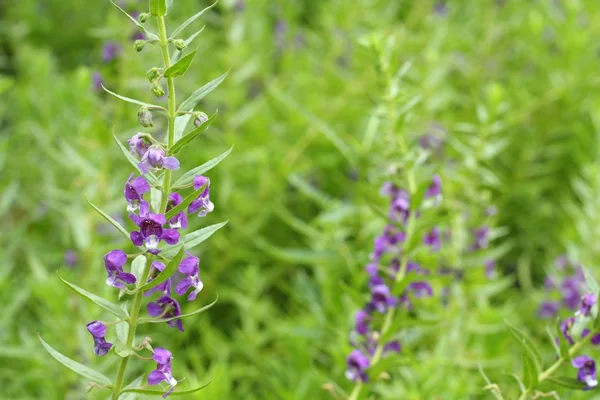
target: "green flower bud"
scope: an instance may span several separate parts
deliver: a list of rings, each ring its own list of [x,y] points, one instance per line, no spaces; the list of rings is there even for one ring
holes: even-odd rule
[[[195,127],[198,127],[205,123],[208,119],[208,115],[203,112],[198,112],[194,113],[194,122],[193,122]]]
[[[162,97],[165,93],[162,87],[158,82],[154,82],[151,89],[152,93],[157,97]]]
[[[144,47],[146,42],[143,40],[136,40],[134,43],[134,48],[137,52],[141,52],[142,51]]]
[[[157,80],[160,76],[160,73],[158,68],[151,68],[147,73],[147,77],[150,83],[152,83]]]
[[[140,23],[144,23],[149,19],[150,15],[151,14],[145,13],[141,13],[138,18]]]
[[[152,116],[151,112],[145,107],[141,107],[138,112],[138,120],[140,124],[144,127],[153,127]]]
[[[181,51],[187,47],[184,40],[180,39],[176,39],[174,42],[174,44],[177,50]]]

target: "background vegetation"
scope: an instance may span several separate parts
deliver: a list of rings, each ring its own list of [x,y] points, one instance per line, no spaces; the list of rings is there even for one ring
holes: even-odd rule
[[[515,385],[508,373],[521,371],[517,347],[504,328],[504,318],[530,332],[543,346],[548,361],[555,357],[545,329],[554,322],[538,319],[537,307],[544,296],[543,279],[562,253],[598,272],[600,234],[599,175],[600,91],[599,61],[600,5],[594,0],[472,1],[356,0],[352,1],[222,0],[205,18],[196,64],[179,87],[185,93],[230,69],[228,79],[202,103],[204,112],[220,114],[202,140],[182,151],[180,159],[196,166],[234,146],[233,154],[210,173],[215,211],[197,224],[212,224],[229,218],[229,224],[201,247],[201,272],[205,286],[198,299],[207,304],[219,295],[219,303],[180,333],[162,328],[156,338],[169,337],[177,369],[193,383],[213,382],[190,399],[327,399],[324,383],[350,387],[343,375],[354,313],[367,297],[365,268],[373,239],[386,223],[378,212],[387,201],[376,194],[395,166],[394,135],[403,135],[414,148],[427,139],[435,144],[421,174],[440,173],[444,184],[443,215],[451,234],[467,242],[470,230],[484,222],[492,227],[492,246],[477,260],[449,253],[466,278],[453,286],[446,306],[438,295],[419,304],[420,318],[402,332],[403,352],[389,382],[378,386],[378,399],[443,399],[486,398],[478,364],[500,385]],[[99,71],[107,87],[126,95],[150,93],[145,74],[157,58],[146,49],[139,55],[132,48],[133,29],[107,1],[25,0],[0,3],[0,192],[1,242],[0,295],[0,384],[3,398],[82,398],[86,382],[57,364],[39,346],[37,331],[67,355],[108,370],[115,367],[92,357],[85,322],[102,316],[61,284],[54,272],[95,292],[108,295],[101,256],[122,241],[83,200],[83,194],[116,216],[125,217],[120,195],[130,168],[115,147],[111,131],[124,140],[137,131],[136,109],[93,89],[92,74]],[[210,3],[203,0],[176,0],[171,27]],[[102,48],[110,40],[123,47],[115,60],[103,63]],[[388,71],[403,71],[399,93],[390,93]],[[484,273],[483,258],[495,259],[498,277],[489,280]],[[574,394],[560,388],[561,397],[593,398],[593,392]],[[145,10],[145,2],[127,1],[127,11]],[[65,254],[77,256],[71,267]],[[564,374],[575,375],[568,365]]]

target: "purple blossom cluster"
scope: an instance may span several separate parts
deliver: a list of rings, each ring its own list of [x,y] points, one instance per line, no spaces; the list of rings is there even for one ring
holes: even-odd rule
[[[379,343],[382,333],[379,329],[386,314],[391,310],[401,307],[412,310],[414,306],[412,300],[416,298],[430,297],[434,294],[430,283],[424,278],[431,272],[417,263],[402,257],[403,246],[407,239],[407,229],[410,219],[418,217],[418,213],[411,209],[411,196],[407,191],[387,181],[382,187],[381,194],[390,197],[388,222],[381,235],[375,238],[370,260],[365,268],[369,278],[370,300],[356,313],[354,331],[351,337],[351,343],[354,349],[347,358],[346,377],[353,381],[368,381],[367,371],[373,358],[401,352],[401,343],[397,340],[392,340],[386,343]],[[433,227],[421,240],[431,253],[440,251],[442,244],[442,238],[439,227]],[[425,198],[432,198],[439,202],[442,184],[439,176],[435,175],[425,193]],[[394,293],[396,283],[406,278],[412,280],[401,293]]]
[[[545,278],[544,290],[548,298],[540,304],[538,311],[538,317],[545,319],[551,319],[557,316],[562,306],[574,312],[579,306],[581,297],[584,295],[586,288],[586,283],[584,274],[580,266],[569,261],[566,255],[560,255],[555,262],[555,270]]]
[[[150,203],[144,198],[152,189],[146,177],[131,174],[125,183],[123,192],[126,201],[129,218],[137,227],[130,232],[130,242],[148,255],[152,261],[146,282],[151,282],[166,268],[165,264],[155,259],[161,252],[161,242],[174,246],[180,242],[180,230],[187,228],[188,222],[185,209],[167,219],[165,214],[151,211]],[[158,292],[159,297],[147,304],[147,312],[152,317],[164,319],[171,328],[176,327],[180,332],[184,330],[182,321],[180,304],[172,295],[171,287],[175,278],[171,276],[158,285],[146,291],[143,295],[150,296]],[[143,134],[136,134],[129,141],[130,151],[139,161],[139,168],[144,174],[165,169],[178,169],[179,161],[174,157],[165,155],[164,150],[150,143]],[[129,255],[119,248],[108,252],[104,257],[104,264],[107,274],[106,285],[125,291],[132,290],[139,278],[124,269],[133,254]],[[186,257],[179,263],[177,270],[183,276],[175,286],[175,293],[181,297],[187,294],[187,301],[194,301],[204,286],[200,278],[199,259],[188,252]],[[148,377],[148,384],[155,385],[164,381],[172,388],[164,395],[170,394],[177,383],[171,373],[171,353],[163,348],[156,348],[152,359],[159,365]],[[204,187],[201,193],[187,206],[187,214],[196,214],[202,217],[215,208],[210,199],[210,182],[207,177],[196,175],[193,186],[196,191]],[[105,356],[114,345],[106,341],[107,325],[99,321],[92,321],[86,326],[94,341],[94,353],[98,356]],[[181,204],[184,200],[178,192],[169,193],[166,212]]]

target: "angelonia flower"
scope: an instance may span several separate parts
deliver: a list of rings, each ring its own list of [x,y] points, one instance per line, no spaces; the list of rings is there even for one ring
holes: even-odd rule
[[[598,385],[597,376],[596,366],[595,362],[591,357],[584,355],[577,357],[572,360],[572,366],[578,369],[577,379],[581,382],[585,384],[588,389],[596,387]]]
[[[65,264],[69,267],[73,268],[73,267],[77,266],[78,262],[78,260],[77,253],[72,249],[68,249],[64,254],[64,258]]]
[[[175,229],[186,229],[188,225],[187,217],[184,211],[181,211],[170,219],[168,221],[170,228]],[[169,211],[181,203],[184,199],[178,193],[174,192],[169,195],[168,199],[167,208],[167,212]]]
[[[144,296],[149,296],[156,292],[161,292],[165,295],[169,296],[171,293],[171,288],[172,278],[168,278],[166,281],[152,288],[144,293]],[[161,272],[167,267],[161,262],[157,261],[153,261],[149,277],[147,282],[152,282],[160,272]]]
[[[151,142],[141,133],[137,133],[128,140],[129,147],[132,154],[136,155],[141,159],[151,146]]]
[[[544,290],[548,298],[543,301],[538,309],[538,316],[547,319],[555,318],[558,314],[561,306],[573,311],[577,310],[580,306],[582,297],[587,287],[584,275],[579,265],[570,263],[566,255],[561,255],[556,259],[555,264],[556,269],[545,278]]]
[[[104,44],[104,45],[102,49],[102,60],[106,63],[110,62],[117,58],[121,52],[122,48],[119,44],[113,41],[109,41]]]
[[[130,218],[134,221],[140,230],[131,232],[130,237],[133,244],[137,246],[144,246],[149,251],[156,254],[159,252],[158,245],[161,240],[166,242],[167,244],[174,245],[178,243],[180,235],[178,231],[175,229],[170,228],[166,229],[162,226],[167,223],[165,216],[162,214],[157,214],[150,212],[144,208],[140,208],[140,215],[130,214]]]
[[[106,355],[111,348],[112,348],[113,344],[106,342],[105,337],[106,331],[107,329],[105,325],[98,321],[94,320],[86,325],[88,332],[92,335],[94,342],[94,354],[98,356],[102,356]]]
[[[100,73],[96,71],[95,70],[92,74],[92,85],[94,89],[98,91],[102,90],[103,81],[102,77]]]
[[[176,291],[178,295],[183,295],[191,288],[195,289],[188,294],[187,301],[192,301],[196,299],[197,295],[203,288],[203,283],[199,277],[199,258],[195,257],[188,253],[188,257],[182,260],[182,261],[179,265],[178,270],[180,273],[185,274],[185,279],[182,280],[177,284]]]
[[[125,288],[125,284],[132,284],[136,283],[136,278],[133,274],[124,272],[123,267],[127,261],[127,254],[121,250],[116,249],[111,251],[104,256],[105,267],[108,274],[106,282],[109,285],[121,289]]]
[[[181,315],[181,309],[179,303],[174,299],[167,295],[166,295],[159,298],[156,302],[152,302],[147,305],[148,314],[154,317],[158,317],[160,316],[165,319],[177,317]],[[180,318],[179,319],[167,321],[167,324],[172,328],[175,326],[181,331],[183,332],[183,324]]]
[[[143,155],[138,166],[142,172],[142,173],[146,174],[150,171],[157,171],[164,168],[170,170],[179,170],[180,164],[176,157],[170,156],[165,156],[164,150],[155,146],[151,146]]]
[[[141,176],[132,179],[135,174],[131,173],[125,185],[124,192],[125,199],[128,201],[128,205],[127,210],[130,213],[134,213],[137,209],[142,207],[146,210],[149,209],[149,204],[143,200],[143,195],[150,191],[150,186],[145,178]]]
[[[390,182],[386,182],[380,191],[382,195],[390,197],[389,220],[382,233],[374,239],[370,260],[365,269],[369,277],[370,300],[354,316],[354,331],[351,336],[351,345],[355,348],[347,358],[346,376],[349,380],[366,382],[368,378],[367,371],[371,364],[370,359],[379,351],[382,356],[400,352],[402,347],[398,340],[393,340],[386,343],[379,343],[380,334],[378,330],[386,314],[391,310],[402,307],[411,311],[414,306],[411,300],[433,296],[433,290],[429,282],[423,279],[430,272],[414,261],[403,259],[402,247],[406,239],[405,227],[414,212],[410,208],[411,199],[409,193]],[[423,242],[434,251],[439,251],[442,245],[439,227],[435,227],[423,237]],[[441,193],[441,178],[435,175],[424,197],[439,197]],[[399,295],[393,291],[397,279],[410,279],[411,281]],[[413,218],[418,218],[419,213],[415,213]]]
[[[171,365],[172,355],[169,351],[163,348],[155,348],[152,358],[157,364],[157,368],[149,374],[147,380],[149,385],[156,385],[164,381],[164,382],[172,387],[163,395],[163,399],[173,392],[174,388],[178,382],[173,378]]]
[[[214,209],[214,204],[210,200],[210,181],[207,177],[196,175],[193,181],[193,186],[194,190],[198,190],[206,185],[206,187],[200,194],[197,199],[190,204],[188,208],[188,214],[198,213],[199,218],[205,216]]]

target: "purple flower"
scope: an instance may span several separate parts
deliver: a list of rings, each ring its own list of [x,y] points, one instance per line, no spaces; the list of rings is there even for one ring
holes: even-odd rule
[[[488,279],[492,279],[496,277],[495,263],[494,260],[490,259],[485,262],[485,275]]]
[[[151,146],[143,155],[138,166],[143,174],[145,174],[152,170],[155,171],[160,169],[165,168],[169,170],[178,170],[180,166],[179,161],[175,157],[171,156],[165,157],[165,154],[163,150],[155,146]]]
[[[130,218],[139,226],[140,230],[131,232],[130,237],[134,245],[138,246],[145,245],[146,249],[153,253],[158,253],[157,249],[158,243],[162,240],[169,244],[174,245],[179,241],[179,232],[174,229],[163,229],[163,225],[166,223],[166,219],[164,215],[151,213],[144,209],[140,208],[140,216],[136,216],[135,214],[130,214]]]
[[[598,383],[597,380],[597,374],[595,361],[591,357],[584,355],[572,359],[572,366],[578,369],[578,373],[577,378],[580,382],[585,383],[588,388],[596,387]]]
[[[420,136],[418,141],[420,147],[426,150],[432,150],[440,148],[442,145],[442,139],[434,135],[430,134],[425,134],[421,136]]]
[[[106,282],[109,285],[121,289],[125,288],[125,284],[132,284],[136,283],[136,277],[132,274],[123,272],[123,266],[127,261],[127,255],[121,250],[116,249],[111,251],[104,256],[105,267],[108,274]]]
[[[591,293],[585,293],[581,299],[581,304],[579,309],[576,315],[579,314],[584,316],[587,317],[589,316],[592,308],[596,303],[597,299],[595,295]]]
[[[87,324],[87,329],[93,337],[94,341],[94,351],[95,355],[99,356],[103,356],[107,354],[110,349],[112,348],[113,344],[106,342],[105,338],[106,330],[106,326],[100,322],[95,320]]]
[[[570,344],[574,344],[574,341],[570,334],[570,330],[573,325],[575,321],[575,317],[571,317],[566,319],[566,320],[562,322],[560,328],[562,333],[564,337]]]
[[[147,305],[148,314],[154,317],[162,316],[162,318],[167,319],[180,316],[181,315],[181,311],[179,303],[174,299],[166,295],[159,298],[156,302],[152,302]],[[181,331],[183,332],[183,325],[181,319],[167,321],[168,324],[172,329],[175,325]]]
[[[408,285],[407,290],[413,293],[416,298],[431,297],[433,294],[433,289],[429,283],[424,281],[418,282],[413,282]]]
[[[423,239],[425,245],[426,245],[430,246],[432,251],[435,252],[439,251],[441,247],[440,232],[438,227],[434,227],[432,231],[426,234]]]
[[[195,257],[188,253],[188,257],[182,260],[182,261],[178,267],[178,271],[186,275],[186,278],[181,281],[177,284],[176,291],[178,295],[184,295],[191,286],[195,289],[188,295],[187,300],[191,301],[195,300],[197,295],[203,289],[203,284],[199,277],[199,258]]]
[[[384,346],[383,353],[383,354],[394,353],[399,353],[401,350],[401,346],[400,342],[396,340],[397,341],[392,341],[388,343]]]
[[[174,388],[178,382],[172,377],[172,365],[171,367],[172,356],[171,352],[163,348],[156,348],[152,357],[155,362],[157,362],[157,368],[150,373],[147,379],[149,385],[156,385],[163,381],[172,387],[161,397],[166,398],[169,394],[173,392]]]
[[[170,219],[168,221],[170,228],[175,229],[179,229],[181,228],[186,229],[188,225],[187,217],[184,211],[181,211]],[[182,196],[174,192],[169,195],[167,206],[167,212],[169,211],[178,205],[183,201]]]
[[[347,357],[347,369],[345,375],[349,380],[354,381],[358,380],[364,382],[368,382],[368,377],[365,371],[369,368],[370,364],[370,360],[360,350],[356,349]]]
[[[472,249],[475,250],[486,248],[487,248],[489,243],[488,241],[488,237],[489,229],[486,225],[481,227],[473,230],[473,234],[475,239],[475,241],[472,246]]]
[[[64,261],[67,266],[72,268],[76,266],[78,264],[78,260],[77,253],[72,249],[68,249],[64,254]]]
[[[543,319],[548,319],[553,318],[558,314],[559,310],[559,304],[555,302],[547,301],[546,301],[541,304],[539,309],[538,312],[538,316]]]
[[[148,203],[143,201],[143,194],[144,194],[150,191],[150,186],[145,178],[141,176],[139,176],[132,180],[134,175],[135,174],[131,173],[125,185],[124,190],[124,194],[125,198],[128,202],[127,212],[132,213],[141,207],[141,203],[146,203],[143,207],[148,208],[149,207]]]
[[[371,319],[371,317],[368,312],[364,310],[360,310],[356,313],[355,318],[355,331],[361,335],[365,335],[368,331],[369,327],[369,323]]]
[[[410,198],[408,192],[403,190],[399,190],[396,196],[394,196],[390,205],[389,218],[393,221],[400,221],[404,223],[407,223],[410,213]]]
[[[560,288],[562,296],[562,301],[564,306],[574,310],[578,307],[581,299],[580,290],[581,285],[578,279],[574,277],[567,277],[561,284]]]
[[[112,41],[109,41],[104,44],[102,51],[102,60],[106,63],[110,62],[116,58],[120,54],[121,50],[121,46],[117,43]]]
[[[130,36],[130,40],[133,42],[135,42],[137,40],[145,40],[146,38],[142,31],[136,31]]]
[[[425,193],[425,198],[436,197],[440,195],[441,193],[441,180],[440,176],[436,174],[436,175],[433,176],[433,182],[428,188]]]
[[[389,287],[384,284],[375,285],[372,289],[372,298],[370,304],[372,308],[380,313],[384,314],[389,307],[395,307],[397,304],[397,300],[391,293]]]
[[[379,260],[384,253],[389,252],[397,252],[399,249],[397,245],[400,243],[404,242],[406,238],[406,234],[394,226],[392,225],[387,225],[384,231],[383,235],[376,237],[374,241],[374,250],[370,258],[374,260]]]
[[[198,217],[203,217],[205,216],[214,209],[214,204],[210,200],[210,181],[207,177],[198,175],[194,177],[193,186],[194,190],[198,190],[206,185],[205,189],[201,192],[197,199],[190,204],[188,208],[188,213],[191,214],[198,212]]]
[[[99,72],[95,71],[92,74],[92,84],[94,89],[97,90],[102,90],[103,80]]]
[[[171,278],[168,278],[166,281],[150,289],[144,293],[144,296],[149,296],[157,291],[162,293],[167,296],[171,294]],[[159,274],[161,272],[165,269],[165,265],[158,261],[153,261],[149,277],[147,282],[150,282],[156,278]]]
[[[600,334],[597,334],[593,336],[592,335],[591,342],[593,345],[597,345],[600,344]],[[586,328],[587,329],[584,329],[581,335],[581,338],[585,338],[586,336],[590,334],[590,330]]]
[[[142,133],[138,133],[131,137],[128,141],[130,152],[134,155],[136,155],[141,158],[146,154],[151,145],[151,143]]]

